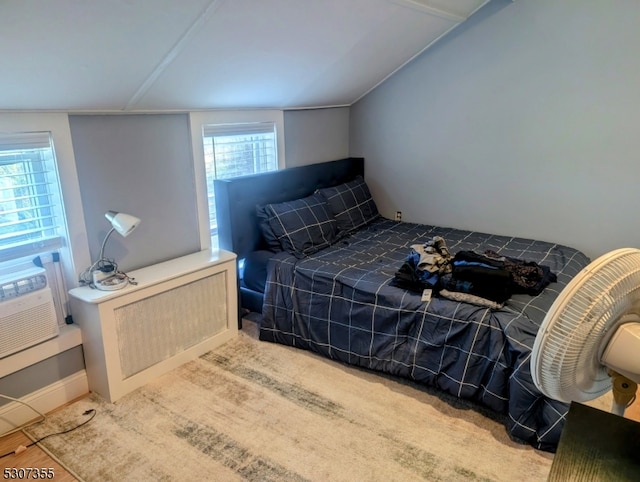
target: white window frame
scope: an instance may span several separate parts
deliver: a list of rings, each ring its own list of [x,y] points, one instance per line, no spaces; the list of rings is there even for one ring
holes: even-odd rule
[[[203,142],[203,126],[217,124],[233,124],[271,122],[275,125],[278,162],[278,169],[283,169],[285,165],[284,118],[282,110],[238,110],[236,111],[206,111],[190,112],[189,117],[194,165],[194,173],[197,202],[198,222],[201,249],[209,249],[211,245],[206,179],[205,160]]]
[[[0,203],[9,208],[27,212],[26,218],[21,218],[19,212],[9,213],[0,223],[8,222],[13,223],[17,230],[8,229],[9,238],[4,238],[5,233],[0,234],[0,262],[5,262],[47,251],[57,251],[62,245],[62,241],[68,235],[67,231],[54,146],[49,131],[37,132],[10,132],[0,131],[0,170],[5,166],[5,162],[14,167],[14,174],[0,185]],[[25,205],[20,204],[16,197],[28,195],[29,199]],[[7,150],[21,153],[7,161]],[[15,193],[19,186],[28,186],[27,191],[21,191],[20,196]],[[17,175],[18,187],[10,179]],[[20,239],[10,239],[20,232]],[[0,174],[0,180],[4,180],[4,174]]]
[[[0,113],[0,131],[7,132],[50,132],[55,153],[66,221],[67,232],[62,247],[59,251],[65,280],[68,289],[77,286],[77,273],[81,271],[80,267],[86,266],[90,261],[89,247],[84,222],[80,190],[75,161],[68,118],[68,114],[58,113]],[[10,270],[19,269],[19,263],[11,262],[0,263],[0,272],[6,269]]]

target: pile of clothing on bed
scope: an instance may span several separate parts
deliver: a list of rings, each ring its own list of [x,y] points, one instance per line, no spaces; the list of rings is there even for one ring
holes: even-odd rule
[[[558,280],[549,267],[532,262],[515,258],[502,256],[491,250],[480,253],[464,250],[452,255],[442,237],[437,236],[425,243],[412,245],[410,253],[403,264],[395,274],[392,285],[420,293],[427,289],[438,295],[448,299],[465,302],[492,308],[501,308],[513,294],[521,294],[538,295],[547,285]]]

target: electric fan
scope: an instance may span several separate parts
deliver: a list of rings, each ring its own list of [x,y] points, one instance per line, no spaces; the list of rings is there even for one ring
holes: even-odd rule
[[[538,389],[550,398],[566,402],[583,402],[594,399],[613,389],[612,412],[621,416],[629,404],[633,402],[640,377],[640,249],[622,248],[610,252],[594,260],[569,282],[550,308],[537,334],[531,354],[531,370],[533,381]]]

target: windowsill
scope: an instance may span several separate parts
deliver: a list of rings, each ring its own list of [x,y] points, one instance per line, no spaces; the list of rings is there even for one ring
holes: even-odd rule
[[[0,378],[4,377],[8,375],[77,346],[82,345],[82,340],[81,331],[78,325],[72,324],[61,326],[59,335],[53,338],[16,353],[0,359]]]

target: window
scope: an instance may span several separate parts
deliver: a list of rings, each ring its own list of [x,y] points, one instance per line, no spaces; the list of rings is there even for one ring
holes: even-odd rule
[[[189,112],[189,122],[192,144],[197,211],[201,249],[218,248],[218,230],[215,213],[215,201],[213,185],[213,179],[280,169],[285,167],[284,111],[271,109],[243,110],[218,110]]]
[[[63,233],[65,229],[55,157],[50,132],[30,132],[26,133],[0,133],[0,262],[60,247]]]
[[[205,125],[202,130],[203,134],[203,140],[207,196],[209,215],[209,229],[213,245],[217,245],[217,226],[215,208],[215,197],[213,180],[240,176],[275,170],[278,169],[277,143],[275,123],[271,122],[258,122],[256,123],[226,124]]]

